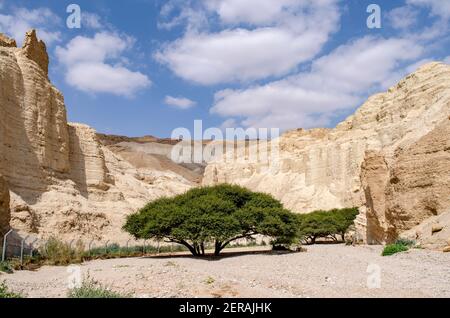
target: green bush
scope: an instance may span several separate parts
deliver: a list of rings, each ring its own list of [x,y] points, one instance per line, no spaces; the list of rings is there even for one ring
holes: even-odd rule
[[[3,283],[0,283],[0,298],[23,298],[23,296],[21,294],[12,292],[9,290],[5,282],[1,282]]]
[[[392,244],[386,245],[384,249],[383,248],[382,256],[389,256],[398,253],[403,252],[408,250],[412,247],[416,245],[416,242],[412,240],[404,239],[397,239],[394,244]]]
[[[185,246],[194,256],[204,255],[209,242],[213,244],[216,256],[232,242],[244,238],[250,239],[255,235],[259,234],[271,237],[275,244],[289,245],[295,240],[297,232],[297,221],[294,214],[284,209],[281,203],[269,195],[261,193],[255,193],[238,186],[223,184],[218,186],[197,188],[172,198],[162,198],[148,204],[137,213],[129,216],[123,228],[137,239],[149,239],[164,240]]]
[[[10,263],[5,261],[6,262],[0,262],[0,272],[4,272],[9,274],[13,273],[13,268]]]
[[[395,244],[403,245],[408,247],[412,247],[416,245],[416,242],[414,240],[404,239],[403,240],[402,238],[397,240],[396,239]]]
[[[403,252],[409,250],[409,247],[402,244],[388,244],[390,245],[386,245],[384,249],[383,248],[382,256],[389,256],[398,253]]]
[[[67,265],[75,263],[80,263],[83,261],[82,257],[84,253],[84,244],[80,241],[78,241],[73,248],[68,244],[54,237],[50,237],[46,243],[39,251],[40,255],[45,261],[46,264],[51,265]]]
[[[113,291],[94,280],[88,277],[88,278],[84,279],[80,287],[71,289],[68,294],[68,298],[130,298],[130,295],[118,293]]]
[[[302,238],[309,244],[314,244],[318,238],[330,238],[336,241],[338,240],[338,234],[344,242],[345,233],[348,231],[349,227],[353,224],[355,219],[359,212],[357,208],[347,208],[343,209],[335,209],[328,211],[316,211],[308,214],[298,215],[298,222],[299,226],[298,231],[298,235]]]

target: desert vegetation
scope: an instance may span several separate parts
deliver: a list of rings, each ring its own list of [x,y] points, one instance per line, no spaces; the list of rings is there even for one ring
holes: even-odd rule
[[[9,289],[5,282],[1,282],[0,285],[0,299],[9,298],[23,298],[23,295],[19,293],[14,292]]]
[[[382,254],[382,256],[389,256],[402,252],[408,251],[411,247],[415,246],[415,242],[410,240],[400,239],[399,239],[392,244],[389,244],[384,247]]]
[[[93,299],[98,298],[130,298],[131,295],[119,293],[114,291],[88,276],[83,279],[81,286],[70,289],[67,296],[69,298],[89,298]]]
[[[353,224],[355,219],[358,214],[358,208],[346,208],[344,209],[335,209],[328,211],[316,211],[309,214],[304,214],[298,215],[298,234],[302,241],[308,244],[314,244],[318,238],[328,238],[337,242],[340,236],[343,242],[345,239],[345,235],[349,229]]]
[[[267,194],[253,192],[238,186],[223,184],[218,186],[197,188],[172,198],[162,198],[148,204],[135,214],[129,216],[123,228],[137,239],[153,239],[176,243],[184,246],[195,256],[205,255],[205,251],[208,244],[212,244],[214,248],[214,254],[219,255],[223,249],[231,243],[240,239],[251,239],[256,235],[263,235],[271,238],[274,246],[290,245],[296,241],[298,227],[296,215],[285,209],[279,201]]]

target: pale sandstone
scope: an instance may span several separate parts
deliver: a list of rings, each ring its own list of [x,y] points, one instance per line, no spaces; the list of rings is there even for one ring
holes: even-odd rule
[[[0,33],[0,46],[7,47],[17,47],[16,41],[15,40],[8,37],[2,33]]]
[[[86,125],[76,124],[68,124],[63,96],[50,82],[47,76],[48,70],[48,56],[43,42],[37,39],[35,30],[26,34],[23,48],[17,48],[2,36],[0,40],[0,172],[8,183],[11,197],[11,226],[20,232],[33,233],[39,237],[44,238],[54,235],[66,240],[79,239],[128,240],[128,235],[121,230],[125,217],[157,197],[179,194],[195,185],[176,173],[136,167],[108,149],[99,142],[95,131]],[[0,214],[2,218],[8,214],[2,210]]]
[[[10,210],[9,206],[10,200],[9,190],[6,182],[2,176],[0,174],[0,235],[5,234],[9,228],[10,216]],[[2,238],[0,236],[0,240],[0,242]]]
[[[362,171],[363,184],[366,194],[368,210],[366,214],[368,221],[368,236],[382,242],[393,240],[405,231],[404,236],[414,239],[424,246],[438,248],[445,245],[445,240],[448,236],[450,221],[446,215],[450,210],[450,120],[446,118],[430,132],[408,147],[397,149],[393,157],[389,157],[379,153],[378,156],[385,163],[377,167],[384,166],[377,175],[371,176],[369,166],[373,163],[373,159],[370,155],[366,156]],[[369,223],[370,218],[377,221],[373,224]]]

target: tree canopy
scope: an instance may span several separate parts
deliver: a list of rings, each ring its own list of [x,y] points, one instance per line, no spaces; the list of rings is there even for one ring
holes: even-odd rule
[[[222,184],[217,186],[196,188],[172,198],[161,198],[148,204],[136,213],[129,216],[123,228],[137,239],[154,239],[177,243],[186,246],[194,256],[205,255],[205,245],[209,243],[214,245],[215,255],[219,255],[222,250],[233,241],[245,238],[251,238],[258,234],[271,237],[274,245],[284,245],[292,243],[297,235],[298,225],[296,215],[285,209],[281,203],[268,194],[253,192],[235,185]]]
[[[343,209],[335,209],[328,211],[319,210],[308,214],[298,215],[299,223],[299,236],[304,238],[309,243],[315,243],[316,239],[330,237],[337,241],[336,235],[340,235],[343,241],[345,234],[353,223],[358,213],[358,208],[345,208]]]

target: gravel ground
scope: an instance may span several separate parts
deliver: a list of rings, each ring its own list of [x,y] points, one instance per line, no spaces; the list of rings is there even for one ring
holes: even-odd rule
[[[388,257],[380,257],[381,246],[314,245],[309,247],[307,252],[287,254],[262,253],[248,255],[230,254],[218,260],[203,260],[180,255],[170,257],[122,259],[91,261],[80,266],[82,275],[87,275],[116,291],[130,293],[137,297],[263,297],[271,298],[286,297],[450,297],[450,253],[414,249],[407,252]],[[67,293],[69,275],[67,267],[50,267],[46,266],[34,272],[24,271],[0,275],[0,281],[4,280],[12,290],[22,292],[29,297],[65,297]],[[368,288],[368,279],[373,287],[377,286],[376,271],[381,270],[380,288]]]

